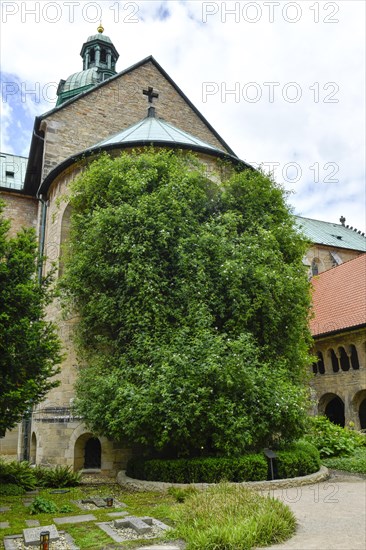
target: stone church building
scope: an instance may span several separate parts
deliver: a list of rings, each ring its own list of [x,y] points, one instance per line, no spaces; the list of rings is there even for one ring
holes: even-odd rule
[[[5,214],[13,221],[11,231],[15,233],[21,226],[32,226],[38,231],[40,251],[47,257],[43,268],[45,274],[55,261],[60,274],[62,270],[62,245],[69,235],[70,211],[67,201],[68,185],[102,150],[114,155],[137,147],[150,146],[194,151],[212,177],[220,182],[222,159],[245,165],[196,108],[154,58],[150,56],[120,72],[116,72],[118,53],[112,42],[99,26],[97,34],[89,37],[82,47],[83,70],[59,82],[57,105],[50,111],[36,118],[28,161],[22,157],[1,154],[0,193],[6,204]],[[81,418],[73,417],[72,408],[77,367],[71,336],[75,318],[63,319],[56,300],[48,309],[48,317],[58,325],[66,356],[59,377],[61,382],[19,427],[0,439],[0,453],[17,455],[38,464],[66,464],[77,470],[84,468],[96,468],[106,472],[124,468],[129,453],[104,437],[96,437],[87,430]],[[320,366],[314,366],[314,390],[319,410],[334,417],[334,407],[328,407],[334,396],[346,402],[346,421],[353,420],[358,427],[364,427],[366,395],[365,333],[366,319],[363,311],[353,332],[343,325],[341,329],[347,333],[346,344],[341,332],[331,331],[331,341],[326,340],[328,333],[314,333]],[[319,275],[319,281],[329,272],[347,271],[346,282],[352,279],[354,265],[359,278],[360,265],[364,265],[366,240],[364,235],[341,223],[333,224],[297,217],[297,223],[312,244],[304,260],[311,275]],[[332,357],[330,349],[334,349],[342,368],[335,374],[329,366]],[[344,349],[348,358],[349,368],[342,367],[345,360],[340,349]],[[316,287],[315,296],[323,292]]]

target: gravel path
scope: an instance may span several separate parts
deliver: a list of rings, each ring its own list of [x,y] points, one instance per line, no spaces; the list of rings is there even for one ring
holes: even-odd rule
[[[296,516],[298,523],[296,535],[284,543],[272,546],[269,550],[365,550],[366,546],[366,478],[334,472],[329,480],[315,485],[272,491],[271,495],[287,503]]]

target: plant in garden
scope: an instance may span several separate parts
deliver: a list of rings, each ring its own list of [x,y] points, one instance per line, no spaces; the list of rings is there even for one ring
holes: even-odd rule
[[[0,484],[15,484],[24,489],[25,490],[32,490],[36,485],[36,478],[33,470],[30,465],[27,461],[18,462],[14,461],[10,462],[5,462],[2,460],[0,460]]]
[[[308,432],[305,437],[310,442],[318,449],[321,457],[333,457],[341,455],[348,455],[354,452],[355,448],[365,445],[365,436],[355,431],[344,428],[331,422],[326,416],[316,416],[309,418]]]
[[[60,345],[54,326],[45,320],[45,307],[50,298],[49,289],[50,279],[43,279],[41,286],[37,280],[37,241],[34,229],[23,229],[13,238],[8,237],[10,223],[2,217],[4,204],[0,201],[0,436],[4,436],[6,430],[14,427],[31,407],[43,399],[47,392],[58,384],[50,378],[57,373],[57,366],[61,362]]]
[[[29,508],[30,513],[33,515],[40,513],[45,513],[49,514],[56,513],[58,512],[58,508],[57,506],[53,501],[40,496],[37,496],[33,501]]]
[[[72,185],[70,200],[72,210],[70,239],[61,288],[80,318],[76,339],[80,361],[76,408],[94,432],[169,456],[195,456],[201,454],[235,455],[272,444],[273,438],[291,441],[302,433],[306,413],[305,366],[311,362],[308,352],[310,338],[307,323],[310,300],[308,283],[302,261],[306,245],[296,230],[283,190],[261,172],[250,170],[236,171],[220,185],[207,179],[203,168],[194,157],[169,151],[126,154],[114,159],[103,154]]]

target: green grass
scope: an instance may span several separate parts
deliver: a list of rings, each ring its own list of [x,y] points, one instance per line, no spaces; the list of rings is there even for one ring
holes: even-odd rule
[[[332,469],[347,471],[353,473],[357,473],[366,474],[366,448],[362,447],[355,450],[352,455],[348,456],[323,459],[322,461],[325,466]]]
[[[295,518],[289,508],[277,500],[262,496],[241,486],[234,486],[223,483],[204,491],[193,495],[187,498],[183,504],[175,508],[174,518],[176,523],[174,535],[185,540],[187,544],[187,550],[249,550],[258,546],[264,546],[285,540],[294,533],[296,526]]]
[[[73,512],[61,513],[40,513],[32,516],[29,507],[24,506],[23,501],[26,496],[0,496],[0,506],[11,506],[11,510],[0,515],[1,521],[9,521],[11,527],[0,531],[3,536],[22,532],[26,526],[25,519],[38,519],[41,525],[50,525],[54,517],[92,513],[96,517],[96,521],[110,521],[107,514],[111,509],[102,509],[82,511],[71,501],[93,496],[110,496],[126,504],[128,513],[141,516],[148,515],[165,522],[176,529],[172,532],[162,536],[160,540],[186,539],[187,543],[187,550],[243,550],[284,540],[294,532],[295,520],[288,508],[280,502],[258,495],[240,487],[232,487],[222,484],[207,492],[187,494],[184,503],[178,502],[174,494],[149,492],[128,492],[116,485],[82,486],[70,489],[68,493],[60,494],[52,494],[52,489],[41,489],[38,496],[54,502],[58,509],[66,505],[72,507]],[[117,544],[92,522],[62,526],[74,539],[75,543],[83,550],[97,550],[119,547],[126,550],[153,543],[158,540],[131,541]],[[112,511],[123,510],[123,507]]]

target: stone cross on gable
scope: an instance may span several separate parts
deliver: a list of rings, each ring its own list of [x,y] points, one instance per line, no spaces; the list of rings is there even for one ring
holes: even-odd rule
[[[158,96],[160,95],[156,92],[154,92],[153,87],[148,87],[148,89],[147,90],[143,90],[143,94],[147,96],[148,96],[148,101],[149,103],[153,103],[153,99],[160,97]]]

